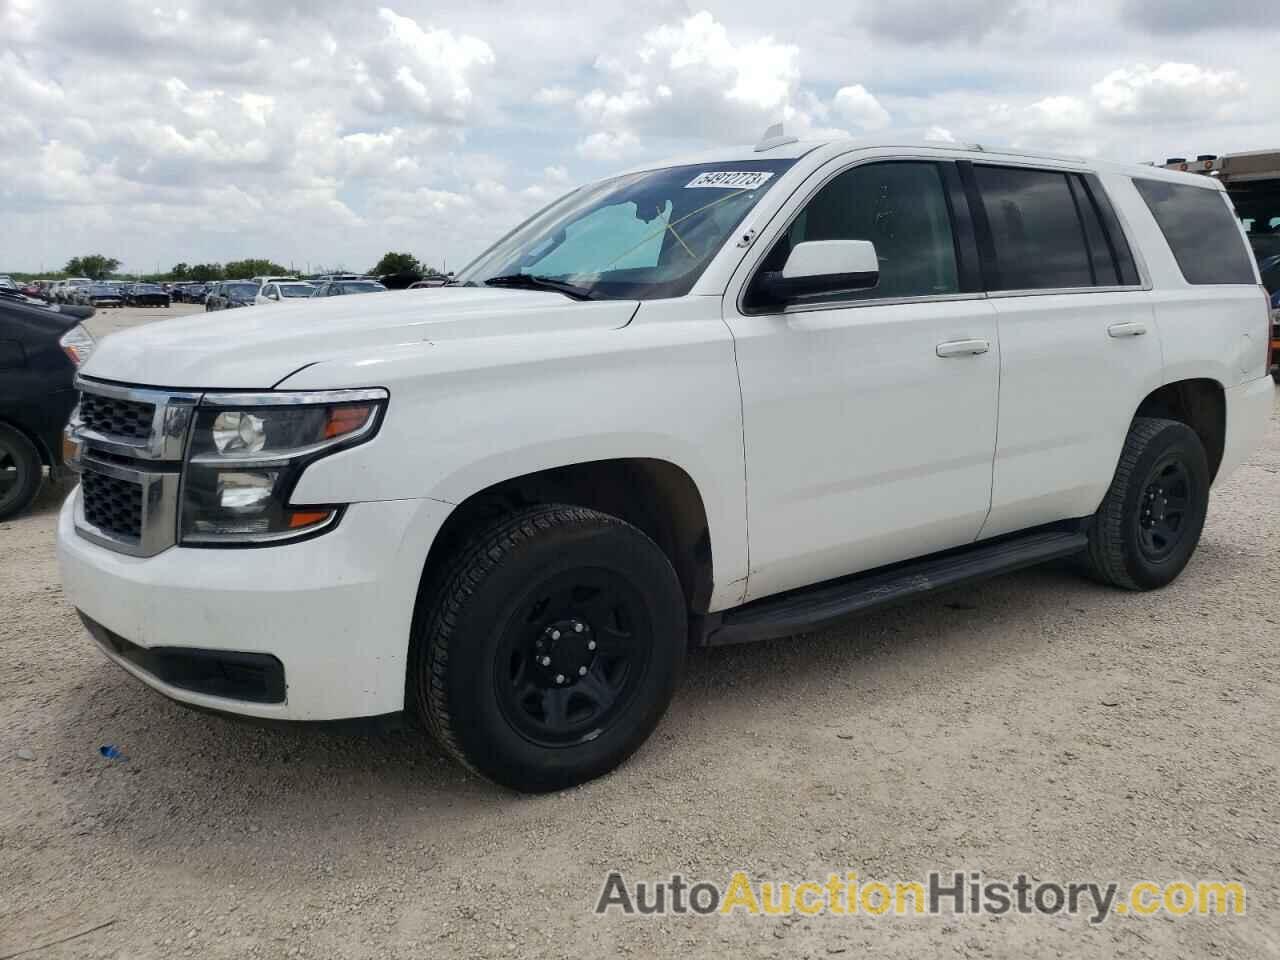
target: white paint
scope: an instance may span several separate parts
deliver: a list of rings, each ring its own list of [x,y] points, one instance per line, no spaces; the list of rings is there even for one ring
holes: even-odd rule
[[[799,158],[728,238],[688,296],[669,300],[576,302],[553,292],[453,287],[277,305],[151,325],[103,339],[84,371],[91,377],[176,387],[298,390],[380,386],[391,394],[385,420],[374,442],[315,461],[293,494],[295,504],[352,503],[337,530],[301,544],[244,551],[172,549],[145,561],[114,554],[76,537],[65,510],[58,531],[66,596],[88,614],[135,642],[269,651],[286,661],[289,703],[271,708],[165,691],[192,702],[264,716],[316,719],[381,712],[402,707],[405,656],[419,573],[434,536],[454,505],[494,483],[539,470],[609,458],[642,457],[668,461],[688,473],[705,503],[713,561],[713,609],[1030,526],[1092,513],[1110,482],[1129,422],[1143,397],[1163,383],[1189,378],[1213,379],[1226,388],[1228,433],[1220,479],[1249,454],[1266,428],[1273,396],[1260,349],[1242,350],[1243,337],[1262,337],[1267,317],[1258,287],[1189,287],[1129,178],[1188,179],[1165,170],[971,152],[955,146],[842,143],[781,145],[767,155]],[[896,158],[970,159],[1099,173],[1143,272],[1143,289],[861,302],[767,314],[743,312],[739,297],[774,240],[825,179],[855,163]],[[797,246],[805,270],[857,272],[876,263],[871,243]],[[758,157],[747,148],[706,158],[725,165]]]
[[[824,240],[799,243],[791,252],[781,272],[784,279],[852,274],[874,274],[879,272],[879,263],[873,242],[865,240]]]

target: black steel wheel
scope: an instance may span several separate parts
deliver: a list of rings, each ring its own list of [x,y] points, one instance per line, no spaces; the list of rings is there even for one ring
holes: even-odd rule
[[[1131,426],[1112,484],[1092,521],[1089,532],[1088,569],[1097,579],[1129,589],[1142,590],[1162,587],[1176,578],[1187,564],[1198,543],[1206,517],[1211,483],[1205,450],[1196,432],[1181,422],[1152,418],[1136,418]]]
[[[26,509],[34,499],[39,489],[43,476],[43,467],[37,450],[26,436],[9,426],[0,423],[0,520],[8,519]]]
[[[1138,542],[1144,557],[1153,564],[1161,562],[1176,551],[1190,530],[1189,516],[1193,516],[1192,501],[1197,492],[1190,468],[1183,457],[1175,454],[1163,458],[1149,473],[1143,488],[1140,504],[1141,509],[1136,518]]]
[[[494,660],[495,697],[511,725],[534,744],[552,747],[587,742],[599,736],[628,705],[647,669],[654,645],[653,624],[645,601],[634,584],[614,571],[600,568],[580,568],[534,584],[507,625]]]
[[[482,527],[424,590],[415,615],[409,681],[412,700],[434,736],[461,762],[484,777],[513,788],[533,792],[560,789],[600,776],[624,761],[645,741],[665,712],[682,671],[687,640],[687,618],[683,592],[667,556],[645,533],[617,518],[576,506],[546,505],[507,515]]]

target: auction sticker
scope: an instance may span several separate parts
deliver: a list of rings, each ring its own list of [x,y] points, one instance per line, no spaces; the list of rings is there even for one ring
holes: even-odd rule
[[[773,176],[773,172],[761,171],[708,171],[700,174],[687,184],[685,188],[705,188],[754,189],[762,185]]]

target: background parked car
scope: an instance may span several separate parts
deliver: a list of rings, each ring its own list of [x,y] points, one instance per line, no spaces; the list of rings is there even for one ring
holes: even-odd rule
[[[74,293],[74,302],[84,306],[97,307],[123,307],[125,302],[124,296],[120,290],[113,285],[105,283],[92,283],[75,288]]]
[[[126,293],[126,302],[131,306],[146,306],[169,307],[171,303],[171,295],[161,287],[153,284],[138,283],[130,286]]]
[[[252,305],[259,290],[258,285],[248,280],[239,281],[225,281],[217,283],[206,298],[205,305],[206,311],[237,308]]]
[[[379,282],[370,280],[345,280],[343,281],[330,281],[319,284],[311,295],[315,297],[338,296],[342,295],[384,292],[387,288]]]
[[[89,285],[94,282],[90,278],[79,277],[62,280],[55,287],[55,302],[69,304],[74,303],[76,290],[80,287]]]
[[[264,284],[255,299],[255,304],[274,303],[286,300],[309,298],[316,288],[310,283],[299,281],[278,281]]]
[[[207,290],[208,285],[196,282],[185,282],[174,285],[171,291],[171,299],[178,302],[194,303],[201,302],[204,294]]]
[[[62,440],[61,431],[78,399],[73,380],[77,366],[85,360],[93,348],[93,339],[79,322],[93,314],[92,309],[68,306],[56,308],[0,296],[0,521],[25,509],[39,490],[45,465],[55,476],[61,469]]]

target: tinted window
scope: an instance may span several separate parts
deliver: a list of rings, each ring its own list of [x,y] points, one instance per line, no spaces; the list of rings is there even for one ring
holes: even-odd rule
[[[1114,264],[1120,285],[1135,286],[1142,282],[1124,231],[1101,183],[1096,175],[1089,174],[1071,178],[1073,185],[1081,189],[1084,196],[1088,201],[1087,205],[1100,219],[1107,250]],[[1083,198],[1080,202],[1082,211],[1087,207]]]
[[[990,288],[996,290],[1054,289],[1092,286],[1096,284],[1093,263],[1067,174],[1060,172],[975,165],[974,174],[983,202],[993,241],[996,273]]]
[[[922,162],[896,162],[856,166],[834,178],[814,196],[771,250],[757,274],[781,270],[794,246],[802,242],[838,239],[868,240],[874,242],[880,265],[879,283],[872,289],[822,297],[826,300],[879,299],[942,295],[959,292],[957,258],[945,188],[937,164]],[[758,297],[748,296],[749,303],[759,304]]]
[[[1135,179],[1134,183],[1155,218],[1173,253],[1184,277],[1190,284],[1256,284],[1247,246],[1242,241],[1237,223],[1221,194],[1215,189],[1160,181]]]

